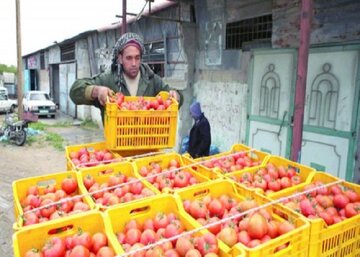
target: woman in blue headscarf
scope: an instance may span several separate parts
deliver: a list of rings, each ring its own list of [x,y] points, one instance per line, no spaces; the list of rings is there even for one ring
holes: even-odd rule
[[[204,114],[201,110],[200,102],[194,102],[190,107],[190,113],[194,120],[194,124],[190,132],[189,141],[188,153],[194,158],[202,157],[204,156],[208,156],[209,154],[211,142],[211,130],[210,125],[207,119]]]

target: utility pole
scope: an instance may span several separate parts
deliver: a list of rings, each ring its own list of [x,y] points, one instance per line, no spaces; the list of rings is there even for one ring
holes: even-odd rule
[[[313,13],[313,5],[312,0],[302,0],[302,4],[300,16],[300,43],[298,55],[297,76],[296,86],[295,93],[295,102],[293,134],[293,138],[291,154],[291,159],[296,162],[300,162],[301,157],[300,153],[301,153],[302,136],[303,128],[304,108],[305,104],[305,96],[307,75],[308,61],[309,50],[311,31],[311,24]]]
[[[127,31],[127,0],[122,0],[122,20],[121,31],[121,35],[125,34]]]
[[[21,26],[20,5],[20,0],[15,0],[16,2],[16,22],[17,42],[17,85],[18,115],[19,119],[22,119],[23,115],[23,83],[23,74],[22,61],[21,40]]]

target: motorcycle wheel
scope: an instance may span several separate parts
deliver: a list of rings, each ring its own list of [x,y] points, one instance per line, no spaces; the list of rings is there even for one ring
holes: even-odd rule
[[[18,131],[17,135],[14,141],[16,142],[14,143],[18,146],[23,146],[25,144],[26,140],[26,133],[23,129],[19,131]]]

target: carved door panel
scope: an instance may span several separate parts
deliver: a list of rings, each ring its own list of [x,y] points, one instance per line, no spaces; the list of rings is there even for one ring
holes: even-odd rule
[[[274,155],[280,155],[288,158],[290,151],[291,130],[290,125],[293,109],[293,91],[294,86],[296,58],[295,51],[287,50],[271,50],[267,51],[255,51],[253,56],[251,78],[249,83],[250,93],[250,99],[248,107],[247,140],[247,144],[256,149],[270,153]]]
[[[353,138],[356,128],[357,99],[359,91],[358,76],[359,54],[359,50],[355,49],[343,50],[333,49],[312,50],[309,56],[304,117],[304,122],[303,137],[301,155],[301,162],[314,168],[328,172],[338,177],[345,179],[352,180],[354,160],[352,156],[355,147]]]

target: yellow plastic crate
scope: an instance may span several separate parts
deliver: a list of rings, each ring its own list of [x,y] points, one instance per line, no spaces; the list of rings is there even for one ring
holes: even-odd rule
[[[79,181],[79,187],[85,194],[89,194],[89,192],[84,185],[84,178],[89,175],[93,177],[97,183],[101,184],[107,182],[110,176],[116,174],[122,174],[128,177],[137,178],[139,178],[135,175],[134,168],[130,162],[122,162],[120,163],[116,163],[107,165],[106,167],[102,167],[98,166],[82,170],[77,173]],[[93,198],[89,195],[89,199],[91,199],[91,207],[98,209],[103,210],[109,207],[95,202]],[[141,180],[141,183],[155,194],[159,192],[153,188],[146,180]],[[143,198],[139,198],[141,199],[136,200],[143,200]],[[118,204],[123,204],[122,202]]]
[[[171,160],[177,160],[180,165],[179,171],[185,171],[189,172],[192,176],[196,178],[198,184],[199,183],[200,183],[208,181],[211,179],[206,175],[212,176],[208,174],[203,174],[194,170],[189,167],[184,165],[182,160],[181,155],[178,154],[174,152],[171,153],[168,153],[160,155],[153,156],[151,157],[141,158],[133,161],[132,163],[136,174],[138,178],[143,178],[139,172],[140,169],[144,166],[148,166],[152,163],[156,163],[159,164],[162,169],[168,168],[168,166]],[[162,193],[152,184],[151,183],[151,187],[159,193]],[[180,167],[184,167],[183,169]],[[215,176],[217,175],[212,175]]]
[[[118,207],[110,208],[107,210],[105,212],[110,222],[110,230],[112,234],[124,231],[125,226],[129,221],[134,220],[141,224],[143,224],[146,220],[150,218],[154,218],[157,213],[160,212],[167,213],[165,214],[173,213],[179,218],[186,231],[194,230],[196,225],[187,217],[186,213],[184,213],[183,208],[179,208],[176,198],[172,195],[168,194],[162,194],[149,198],[144,201],[133,203],[126,204]],[[223,257],[230,256],[230,254],[225,252],[219,248],[219,256]],[[202,235],[207,231],[200,230],[193,235]],[[117,247],[121,248],[123,252],[124,250],[119,242],[117,242]],[[239,257],[244,257],[243,252],[239,252]]]
[[[275,220],[284,220],[274,212],[279,212],[279,211],[287,216],[289,221],[293,222],[296,228],[292,231],[278,237],[270,240],[254,248],[247,247],[240,243],[236,244],[231,248],[220,240],[219,247],[225,252],[231,252],[233,256],[237,256],[243,252],[245,252],[245,256],[250,257],[277,256],[275,257],[302,256],[307,256],[309,239],[309,223],[299,215],[290,211],[278,204],[274,204],[263,207],[270,212]],[[269,204],[270,200],[263,196],[248,190],[244,187],[236,184],[228,180],[218,180],[200,184],[188,189],[179,190],[174,194],[178,196],[178,205],[182,205],[182,201],[200,199],[206,196],[218,197],[224,193],[240,202],[245,200],[254,199],[259,205]],[[275,249],[287,243],[289,243],[287,247],[279,251]],[[201,226],[191,215],[187,213],[196,225],[197,227]]]
[[[108,147],[112,150],[157,149],[173,148],[176,142],[176,137],[178,114],[178,102],[173,98],[171,98],[172,103],[167,110],[120,110],[116,103],[107,102],[104,120],[104,132],[107,144]],[[169,98],[169,92],[160,92],[159,94],[164,100]],[[132,97],[125,97],[125,101],[134,101],[138,99],[138,97]],[[155,100],[157,97],[144,97],[145,100]]]
[[[25,198],[27,191],[30,186],[38,186],[39,194],[43,193],[46,186],[51,185],[55,185],[55,189],[61,189],[61,182],[66,178],[70,177],[75,178],[78,184],[78,188],[74,195],[82,195],[83,193],[80,188],[78,179],[77,175],[75,171],[65,171],[67,172],[62,172],[46,175],[21,179],[19,180],[13,181],[12,185],[14,201],[14,211],[16,223],[15,221],[14,225],[14,229],[17,230],[23,227],[23,220],[21,217],[24,213],[23,209],[21,205],[21,200]],[[84,196],[83,200],[92,210],[93,206],[92,201],[88,196]]]
[[[112,150],[113,153],[117,154],[127,161],[132,161],[132,160],[146,157],[153,156],[160,154],[164,154],[166,152],[164,152],[159,149],[141,149],[139,150],[122,150],[118,151],[116,150]]]
[[[117,153],[112,151],[107,147],[106,142],[95,142],[93,143],[83,144],[66,146],[65,150],[67,165],[67,170],[80,170],[88,168],[89,167],[80,167],[74,164],[70,157],[70,153],[72,152],[76,152],[83,148],[85,148],[90,152],[88,153],[92,153],[95,151],[103,150],[107,149],[113,156],[116,160],[100,162],[100,163],[96,165],[94,163],[94,166],[105,166],[109,164],[110,163],[121,161],[121,155]]]
[[[302,182],[299,184],[303,184],[309,181],[311,181],[312,177],[315,173],[315,169],[305,165],[294,162],[285,158],[279,156],[269,155],[264,160],[263,164],[259,166],[248,168],[242,170],[229,173],[225,174],[226,177],[230,179],[235,181],[237,183],[241,183],[236,180],[244,174],[244,173],[248,173],[252,174],[256,173],[259,169],[266,168],[266,164],[270,163],[277,167],[282,166],[286,168],[294,168],[297,173],[297,174],[301,179]],[[260,188],[256,188],[246,187],[250,190],[256,190],[264,194],[266,193]],[[272,193],[269,194],[269,195],[278,193],[276,192]],[[283,190],[277,191],[279,192],[286,189],[281,189]]]
[[[348,257],[356,257],[360,256],[360,215],[356,215],[341,222],[328,226],[325,221],[319,218],[317,219],[310,219],[306,218],[310,224],[309,257],[331,257],[335,256]],[[326,184],[338,181],[340,179],[325,172],[316,172],[310,181],[304,185],[300,185],[296,187],[284,190],[275,195],[268,196],[275,200],[289,196],[297,192],[301,192],[306,185],[316,181],[320,181]],[[342,185],[360,193],[360,187],[359,185],[347,182],[343,182],[339,185]]]
[[[250,158],[259,162],[259,165],[262,165],[267,157],[269,156],[269,154],[255,149],[251,149],[251,148],[245,145],[241,144],[234,144],[231,149],[231,150],[213,155],[194,159],[193,160],[189,154],[184,154],[183,157],[185,163],[188,164],[192,164],[190,163],[197,164],[192,168],[195,169],[200,166],[203,167],[208,170],[213,170],[213,172],[219,173],[225,175],[223,174],[229,173],[217,167],[211,168],[207,167],[207,163],[214,159],[218,160],[225,159],[228,157],[234,157],[235,153],[239,152],[243,152],[247,154]]]
[[[109,232],[108,228],[109,226],[104,214],[98,211],[93,210],[82,214],[77,214],[63,218],[58,220],[54,220],[48,223],[42,223],[30,228],[26,228],[13,234],[13,241],[14,257],[24,257],[26,252],[33,248],[40,249],[45,245],[46,241],[55,236],[63,238],[75,234],[80,230],[88,232],[92,235],[97,232],[101,232],[105,233],[108,239],[108,244],[114,251],[117,255],[121,253],[121,251],[116,243],[117,240],[113,234]]]

